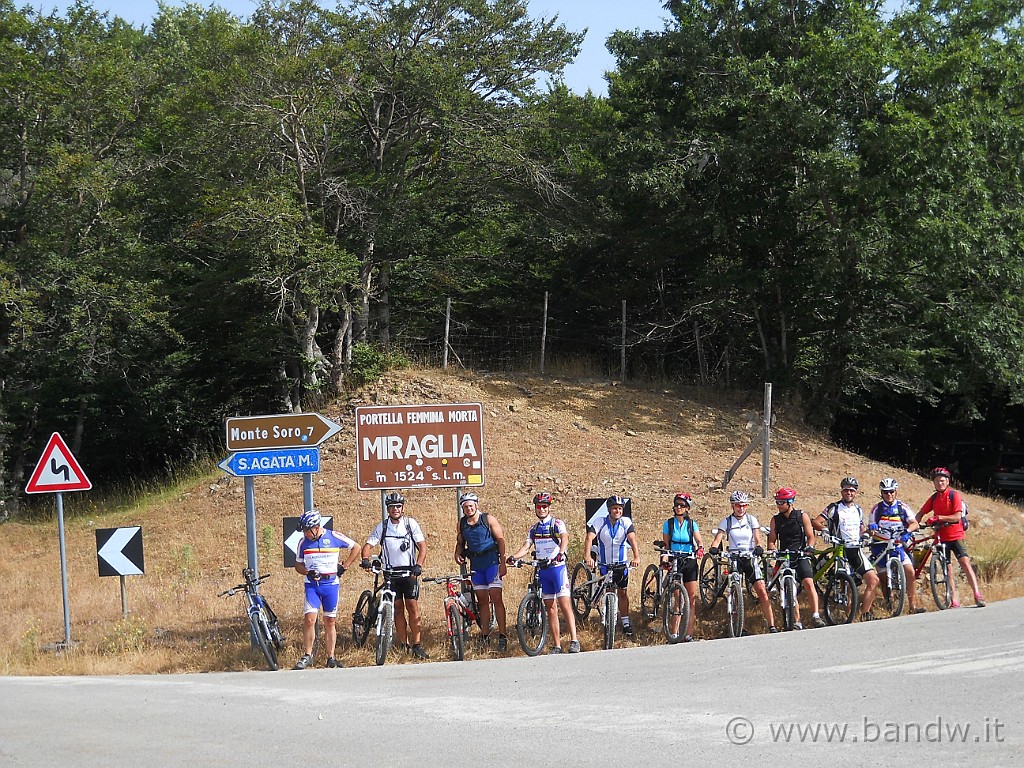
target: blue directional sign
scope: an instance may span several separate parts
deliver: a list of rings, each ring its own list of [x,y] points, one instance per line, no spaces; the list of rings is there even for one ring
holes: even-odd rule
[[[224,471],[237,477],[318,473],[320,469],[320,460],[319,447],[236,452],[217,465]]]

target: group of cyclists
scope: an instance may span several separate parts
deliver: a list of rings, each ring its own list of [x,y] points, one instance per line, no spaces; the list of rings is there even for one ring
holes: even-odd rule
[[[769,632],[778,632],[761,565],[765,549],[762,532],[767,531],[767,549],[790,552],[797,580],[802,586],[813,627],[825,626],[813,580],[814,533],[823,531],[844,544],[845,559],[864,585],[860,619],[869,621],[880,577],[862,548],[866,535],[872,539],[870,548],[875,559],[894,536],[907,543],[922,524],[936,527],[939,543],[962,568],[979,607],[986,606],[964,542],[964,503],[960,493],[950,488],[951,472],[940,466],[930,472],[935,491],[916,514],[897,498],[899,485],[892,477],[879,482],[880,500],[866,514],[856,501],[860,483],[850,476],[840,482],[841,497],[813,518],[796,506],[797,494],[793,488],[779,488],[774,497],[777,511],[766,530],[749,510],[750,496],[741,490],[730,495],[731,513],[719,522],[707,552],[718,556],[726,546],[730,552],[754,555],[736,559],[757,598]],[[397,491],[385,495],[386,519],[377,525],[361,547],[352,539],[323,527],[319,511],[306,511],[299,520],[304,535],[298,549],[295,570],[304,577],[303,654],[294,668],[303,670],[312,664],[316,617],[322,609],[328,668],[342,667],[335,655],[340,576],[359,559],[361,568],[370,570],[372,551],[379,546],[381,565],[394,574],[396,643],[417,659],[430,658],[421,643],[419,583],[427,553],[426,539],[417,521],[405,514],[405,497]],[[532,550],[538,563],[540,584],[552,634],[549,653],[563,653],[559,612],[569,635],[568,654],[581,652],[571,600],[566,555],[570,543],[567,523],[551,515],[552,495],[542,491],[533,498],[535,519],[518,551],[507,553],[504,532],[496,516],[481,512],[478,494],[469,490],[459,497],[460,514],[452,558],[469,571],[479,610],[479,646],[490,647],[492,625],[497,629],[497,650],[508,649],[507,620],[502,584],[508,568]],[[606,515],[588,523],[583,549],[586,565],[604,575],[613,570],[612,585],[617,591],[623,634],[633,639],[628,593],[629,569],[640,566],[639,544],[632,519],[624,514],[626,499],[614,494],[605,501]],[[673,497],[673,515],[662,523],[662,569],[679,568],[691,605],[696,605],[699,560],[705,553],[699,524],[692,518],[693,498],[685,492]],[[913,565],[903,548],[897,550],[906,571],[910,613],[924,612],[917,602]],[[690,610],[683,641],[694,640],[694,612]],[[954,591],[951,607],[961,605]],[[797,605],[797,629],[803,627]],[[690,555],[684,558],[672,557],[669,552]]]

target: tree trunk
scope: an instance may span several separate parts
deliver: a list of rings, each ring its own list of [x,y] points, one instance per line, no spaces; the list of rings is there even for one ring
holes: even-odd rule
[[[376,338],[382,345],[387,346],[390,342],[390,315],[389,290],[391,264],[383,261],[378,270],[378,290],[375,299],[377,323],[376,332]]]
[[[356,287],[356,298],[353,322],[353,335],[356,342],[368,342],[370,311],[370,297],[372,286],[374,242],[370,240],[367,244],[365,254],[360,264],[359,275],[359,283]]]

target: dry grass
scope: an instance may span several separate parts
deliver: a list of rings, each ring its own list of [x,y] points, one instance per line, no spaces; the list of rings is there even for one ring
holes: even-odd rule
[[[250,649],[240,597],[219,599],[217,593],[238,582],[245,555],[243,482],[212,471],[153,492],[101,499],[96,493],[66,495],[72,649],[58,653],[48,648],[64,637],[56,522],[50,498],[30,521],[4,524],[0,538],[0,609],[7,620],[0,627],[0,673],[29,675],[151,673],[261,669],[260,657]],[[555,512],[568,523],[573,541],[572,560],[578,559],[582,540],[584,500],[619,492],[631,497],[645,564],[655,559],[652,546],[676,490],[690,491],[698,502],[695,517],[706,536],[727,511],[727,492],[720,489],[721,476],[748,443],[761,397],[618,385],[602,379],[575,380],[506,375],[478,378],[472,374],[410,369],[398,373],[321,412],[346,426],[341,436],[322,447],[322,473],[315,478],[316,504],[335,518],[335,528],[363,541],[379,516],[379,495],[355,490],[351,405],[366,403],[477,402],[484,405],[487,473],[481,507],[503,521],[511,551],[518,547],[533,519],[531,497],[542,487],[556,494]],[[927,479],[836,449],[778,407],[772,454],[772,484],[797,487],[800,507],[815,513],[836,497],[837,479],[852,473],[870,490],[881,476],[896,476],[908,505],[919,506],[932,491]],[[282,517],[297,514],[302,504],[301,480],[287,477],[256,480],[257,532],[261,571],[273,573],[264,590],[281,618],[289,643],[280,660],[289,667],[299,655],[301,588],[299,575],[282,568]],[[996,600],[1024,594],[1021,572],[1022,510],[1009,502],[970,495],[972,525],[968,542],[987,580],[986,597]],[[128,619],[122,618],[118,580],[97,575],[95,528],[142,525],[146,560],[145,576],[127,578]],[[452,572],[456,491],[409,491],[408,512],[419,520],[428,537],[430,574]],[[372,582],[360,571],[344,576],[338,656],[348,665],[372,665],[371,651],[350,647],[348,615],[359,592]],[[424,641],[434,660],[447,659],[439,587],[423,585]],[[512,654],[520,654],[511,626],[529,574],[513,570],[505,582]],[[663,643],[657,624],[645,628],[637,618],[641,569],[630,580],[637,644]],[[743,464],[729,489],[760,490],[760,466],[756,455]],[[697,614],[697,637],[712,638],[725,635],[721,606],[707,615]],[[579,632],[584,650],[601,647],[593,618]],[[752,509],[764,524],[775,508],[767,500],[755,499]],[[765,631],[757,608],[750,612],[751,632]],[[472,647],[469,659],[497,654]],[[865,490],[860,503],[870,506],[876,494]],[[395,654],[395,663],[411,663],[407,656]],[[921,605],[932,608],[930,597],[922,595]]]

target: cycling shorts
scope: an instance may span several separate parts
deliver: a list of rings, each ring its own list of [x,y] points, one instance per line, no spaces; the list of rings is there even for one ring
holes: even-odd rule
[[[764,577],[761,571],[761,559],[758,557],[740,557],[736,559],[740,570],[744,575],[749,582],[763,581]]]
[[[539,574],[540,586],[541,584],[542,597],[546,599],[552,599],[561,596],[568,596],[570,592],[570,586],[567,574],[567,568],[565,562],[554,566],[540,569]]]
[[[948,558],[952,561],[954,558],[958,560],[964,557],[970,557],[963,539],[953,541],[945,542],[940,545],[946,548],[945,549]]]
[[[502,580],[499,571],[499,564],[496,563],[492,565],[474,570],[472,576],[473,589],[476,591],[485,591],[491,589],[502,589]]]
[[[304,614],[317,613],[321,607],[325,617],[337,617],[339,598],[339,592],[340,586],[337,577],[316,582],[312,582],[308,579],[304,580],[305,592],[305,601]]]
[[[627,589],[628,587],[629,571],[627,567],[614,572],[612,578],[612,584],[615,588],[622,589]],[[599,566],[600,575],[605,575],[610,569],[603,566]]]
[[[844,555],[853,572],[862,577],[867,573],[868,569],[867,561],[860,547],[844,546]]]
[[[418,578],[411,576],[394,576],[391,580],[391,585],[392,589],[395,593],[396,600],[418,600],[419,592],[419,583]]]
[[[886,548],[887,544],[871,544],[871,556],[872,562],[883,553]],[[904,549],[901,548],[896,551],[901,562],[905,564],[912,564],[911,558]],[[878,562],[877,568],[885,570],[886,562],[883,560]]]
[[[796,573],[796,578],[798,582],[800,582],[807,578],[813,579],[814,572],[809,557],[800,557],[793,562],[793,566]]]

